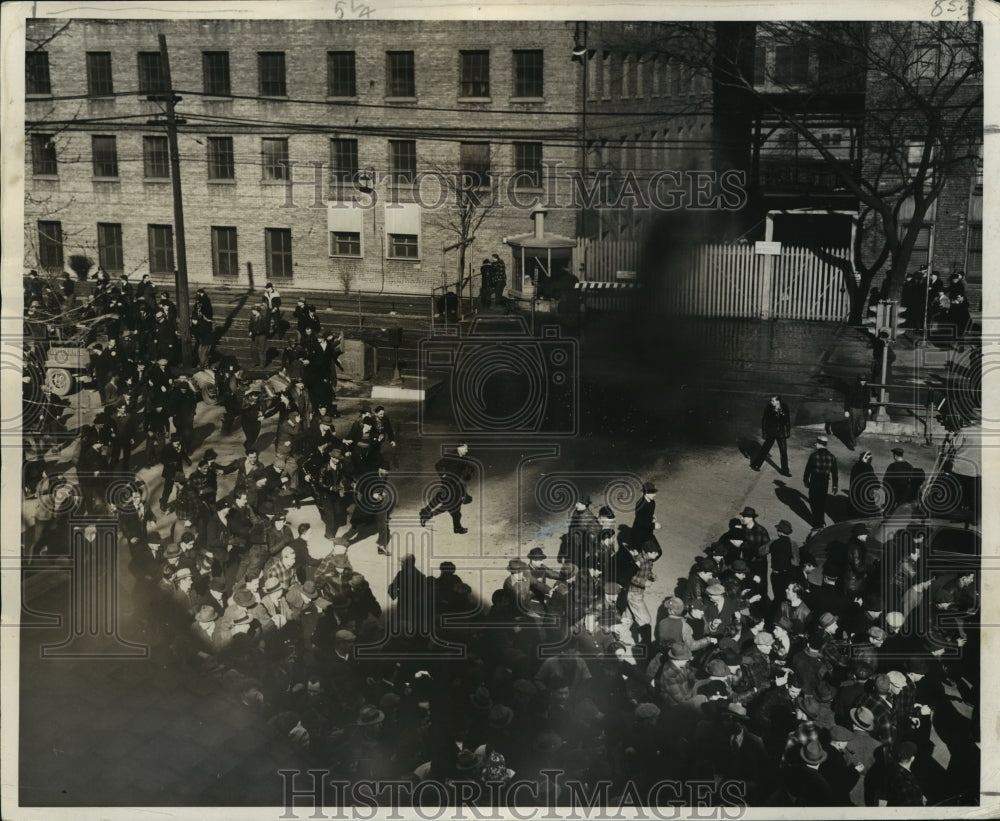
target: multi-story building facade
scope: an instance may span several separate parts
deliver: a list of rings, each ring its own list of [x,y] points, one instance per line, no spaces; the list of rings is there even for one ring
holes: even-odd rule
[[[182,182],[188,279],[193,283],[245,284],[268,279],[298,287],[416,293],[457,279],[462,240],[470,264],[504,249],[501,238],[529,230],[531,206],[545,198],[550,231],[573,234],[575,223],[569,176],[546,170],[578,167],[579,68],[572,60],[572,25],[563,22],[194,20],[74,20],[70,22],[28,20],[26,48],[26,266],[62,271],[71,255],[85,255],[110,273],[171,275],[176,263],[171,167],[162,98],[166,85],[158,35],[166,36],[172,90],[178,97],[180,177]],[[475,232],[461,229],[456,206],[473,192],[489,213]]]

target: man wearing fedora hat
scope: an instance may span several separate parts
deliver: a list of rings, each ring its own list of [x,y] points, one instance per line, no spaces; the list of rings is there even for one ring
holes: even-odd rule
[[[750,566],[751,574],[762,578],[766,578],[768,556],[770,548],[770,535],[765,527],[757,521],[757,511],[752,507],[746,505],[739,515],[743,532],[743,551],[745,559]]]
[[[797,764],[790,767],[785,776],[785,783],[793,797],[793,806],[806,807],[827,807],[835,804],[834,792],[829,782],[820,769],[828,758],[828,754],[817,739],[798,746]]]
[[[770,566],[770,599],[779,600],[791,579],[792,567],[797,566],[799,559],[799,545],[791,539],[792,526],[788,520],[782,518],[775,527],[778,534],[769,546]]]
[[[696,695],[696,673],[690,665],[693,653],[684,643],[676,642],[666,652],[660,652],[651,662],[647,671],[647,676],[657,695],[661,706],[665,709],[688,704]]]
[[[832,482],[832,491],[835,496],[839,491],[839,479],[837,461],[827,448],[828,436],[822,435],[816,438],[814,450],[807,462],[802,479],[808,490],[808,497],[812,513],[812,526],[817,529],[825,526],[825,515],[827,500],[827,494]]]
[[[285,591],[278,578],[271,576],[264,581],[260,605],[267,618],[262,624],[265,630],[281,630],[293,617],[293,613],[285,597]]]
[[[655,536],[655,531],[660,529],[660,525],[655,516],[657,488],[653,482],[647,481],[642,484],[642,494],[636,504],[634,519],[631,532],[632,541],[643,553],[647,544],[651,544],[658,558],[663,553]]]
[[[870,732],[872,736],[885,744],[893,744],[896,739],[896,730],[893,718],[893,706],[891,685],[888,676],[879,673],[874,679],[870,690],[864,693],[855,706],[867,708],[874,718],[874,727]]]
[[[191,629],[191,633],[196,640],[196,651],[202,660],[217,655],[228,645],[230,638],[228,631],[222,628],[218,622],[218,614],[210,605],[203,605],[197,609]]]

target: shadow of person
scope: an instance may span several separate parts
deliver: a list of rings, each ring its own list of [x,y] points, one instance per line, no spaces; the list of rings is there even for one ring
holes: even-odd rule
[[[752,460],[758,455],[761,445],[756,437],[742,436],[738,440],[737,445],[742,456],[748,460]]]
[[[800,490],[791,487],[783,481],[779,480],[774,480],[776,498],[796,515],[808,523],[812,523],[812,515],[809,503],[807,498]]]
[[[674,590],[674,596],[685,600],[687,595],[689,586],[689,579],[686,577],[678,577]]]
[[[844,521],[858,516],[849,496],[846,491],[836,495],[828,495],[826,509],[826,514],[835,522]]]

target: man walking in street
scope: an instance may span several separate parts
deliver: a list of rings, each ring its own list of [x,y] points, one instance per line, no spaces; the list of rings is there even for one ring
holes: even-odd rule
[[[462,505],[473,501],[467,492],[466,483],[471,480],[475,472],[473,464],[467,457],[469,449],[467,444],[461,443],[453,454],[446,454],[436,463],[435,468],[441,479],[441,486],[431,503],[420,511],[420,522],[422,527],[438,513],[446,511],[450,513],[453,523],[453,529],[456,534],[465,534],[469,530],[461,525]]]
[[[767,458],[774,443],[777,442],[781,461],[780,473],[784,476],[790,476],[787,454],[787,441],[791,431],[790,415],[788,407],[779,395],[772,395],[763,413],[761,425],[762,436],[764,440],[763,444],[750,465],[751,469],[759,471],[762,464]]]
[[[803,480],[808,489],[808,497],[812,514],[812,526],[817,529],[824,527],[827,493],[832,480],[832,493],[837,494],[839,490],[839,479],[836,458],[827,450],[828,438],[824,435],[817,437],[814,451],[810,456],[805,468]]]
[[[257,368],[265,368],[269,325],[268,319],[262,313],[259,307],[253,306],[251,313],[251,317],[249,321],[249,333],[254,363]]]
[[[866,429],[871,403],[871,392],[868,386],[868,379],[866,374],[862,373],[858,377],[856,382],[848,388],[845,395],[844,408],[844,415],[847,420],[847,446],[851,451],[855,450],[856,438]]]
[[[919,487],[917,473],[914,468],[904,457],[904,449],[896,447],[892,449],[893,460],[886,468],[883,479],[883,485],[887,492],[885,515],[890,516],[899,505],[912,501],[915,496],[915,489]]]

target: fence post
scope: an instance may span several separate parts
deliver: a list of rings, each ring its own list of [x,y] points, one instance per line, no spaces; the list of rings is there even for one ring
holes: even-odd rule
[[[773,258],[771,254],[765,254],[760,262],[761,268],[759,296],[759,314],[762,319],[770,319],[772,315],[771,307],[773,284]],[[747,248],[754,255],[749,258],[754,261],[757,256],[753,247],[748,245]]]

